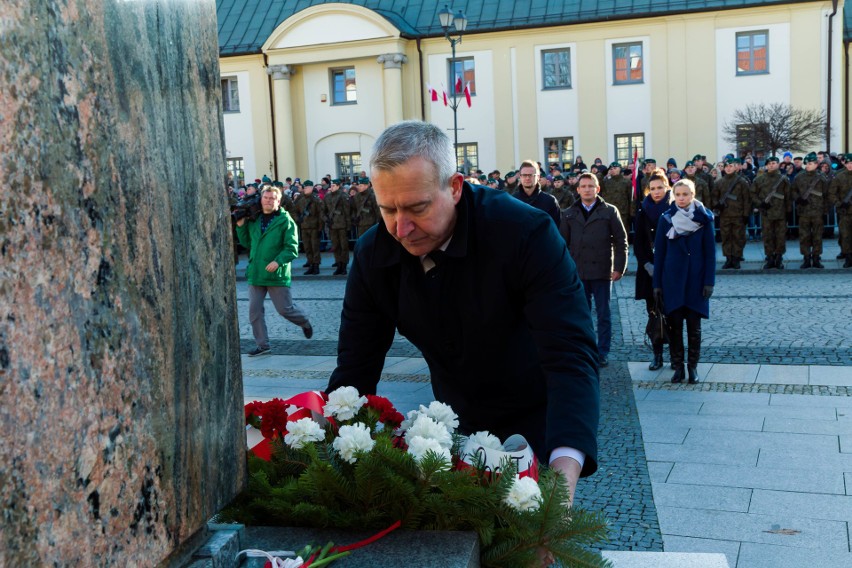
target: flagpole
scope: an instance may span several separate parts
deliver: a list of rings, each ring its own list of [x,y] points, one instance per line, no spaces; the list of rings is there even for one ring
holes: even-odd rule
[[[452,101],[454,140],[454,149],[456,156],[456,162],[458,168],[458,127],[457,112],[459,104],[459,90],[458,85],[461,78],[456,78],[456,45],[462,41],[462,33],[466,30],[467,20],[463,12],[460,10],[454,14],[450,11],[449,6],[445,4],[444,9],[438,14],[439,22],[444,32],[445,38],[451,44],[451,69],[453,69],[451,87],[453,90]],[[450,23],[452,23],[457,33],[457,37],[450,37]]]

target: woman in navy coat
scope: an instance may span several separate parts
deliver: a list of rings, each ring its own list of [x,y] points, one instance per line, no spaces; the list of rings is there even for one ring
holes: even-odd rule
[[[638,266],[635,281],[635,300],[645,300],[647,312],[650,320],[652,313],[656,310],[653,289],[655,235],[662,214],[668,211],[673,202],[668,179],[665,170],[658,168],[650,175],[648,186],[648,192],[636,214],[635,223],[635,231],[633,247]],[[653,353],[653,360],[649,366],[649,370],[657,370],[663,367],[663,343],[660,341],[652,345]]]
[[[691,180],[681,180],[673,185],[674,203],[660,218],[655,239],[653,286],[655,299],[668,317],[671,335],[670,342],[670,355],[675,372],[672,378],[673,383],[681,383],[688,373],[688,383],[693,384],[698,382],[697,366],[700,355],[701,329],[701,318],[709,318],[709,300],[713,292],[715,277],[714,215],[701,202],[695,199],[695,186]],[[684,350],[683,333],[684,321],[686,321],[688,348],[687,370],[684,369]]]

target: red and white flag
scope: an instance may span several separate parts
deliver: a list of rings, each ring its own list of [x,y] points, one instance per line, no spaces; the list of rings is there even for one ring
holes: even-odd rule
[[[637,185],[638,177],[638,149],[634,149],[633,164],[632,180],[632,184],[634,199],[638,204],[639,200],[639,193]]]
[[[455,88],[455,93],[457,94],[461,94],[462,92],[463,85],[461,76],[458,76],[456,81]]]
[[[429,91],[429,95],[432,102],[434,102],[438,101],[438,95],[437,90],[432,87],[427,82],[427,90]]]
[[[442,83],[442,88],[443,102],[444,106],[448,106],[448,97],[447,93],[445,89],[443,89],[443,85]]]
[[[472,103],[470,87],[470,82],[467,82],[464,89],[464,93],[466,101],[467,106],[470,108]]]

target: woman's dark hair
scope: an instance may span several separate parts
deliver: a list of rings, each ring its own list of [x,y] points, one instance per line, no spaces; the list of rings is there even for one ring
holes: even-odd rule
[[[649,175],[648,184],[646,188],[643,193],[643,195],[648,195],[650,191],[650,183],[655,180],[658,180],[663,182],[666,188],[670,188],[670,182],[668,178],[665,170],[661,168],[657,168]]]

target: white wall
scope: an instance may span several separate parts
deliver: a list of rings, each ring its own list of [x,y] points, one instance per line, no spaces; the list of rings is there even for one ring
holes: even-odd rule
[[[306,124],[309,171],[303,174],[313,179],[328,173],[335,174],[334,153],[361,152],[365,170],[372,143],[384,129],[383,69],[374,57],[354,60],[356,76],[357,104],[331,105],[332,91],[330,69],[339,67],[333,64],[306,65],[302,67],[305,108],[306,116],[310,117]],[[354,63],[349,61],[344,66],[350,66]],[[326,98],[326,102],[321,101],[323,94]]]
[[[503,170],[508,166],[496,163],[496,146],[497,126],[496,121],[501,120],[511,121],[513,117],[496,117],[494,113],[496,88],[493,69],[493,54],[489,51],[456,51],[456,58],[474,57],[475,66],[476,95],[472,97],[472,103],[469,109],[465,103],[463,93],[460,97],[460,104],[457,110],[459,143],[478,143],[478,152],[479,168],[487,172],[496,168]],[[429,55],[428,60],[428,75],[424,80],[440,92],[443,88],[450,96],[453,86],[447,85],[448,77],[448,61],[451,57],[451,52],[441,54]],[[428,114],[431,122],[445,129],[452,140],[453,136],[453,113],[451,107],[444,107],[440,93],[438,102],[432,102],[427,98]]]
[[[576,43],[561,43],[535,46],[536,108],[537,106],[539,151],[538,159],[543,165],[547,162],[543,144],[545,138],[558,138],[573,137],[575,152],[582,147],[580,143],[578,116],[578,67],[580,63]],[[571,89],[543,90],[543,68],[541,52],[547,50],[569,48],[570,54]]]
[[[604,58],[606,69],[606,109],[584,109],[584,112],[605,112],[603,119],[606,119],[608,140],[607,145],[609,158],[614,159],[616,155],[615,144],[615,135],[644,133],[645,157],[654,157],[651,108],[651,72],[653,61],[652,45],[648,36],[614,38],[606,40],[604,46]],[[642,42],[643,52],[643,83],[618,85],[613,84],[614,79],[613,44],[629,43],[631,42]]]
[[[716,80],[717,152],[716,156],[708,156],[709,159],[718,159],[728,153],[735,152],[735,145],[722,139],[725,122],[729,122],[734,111],[749,104],[774,103],[790,104],[791,100],[790,86],[793,72],[803,78],[806,69],[791,70],[790,24],[785,23],[778,24],[744,26],[733,28],[721,28],[716,30]],[[756,30],[768,30],[768,61],[769,73],[765,74],[737,76],[736,45],[736,33]]]
[[[222,74],[223,79],[236,77],[238,82],[240,112],[226,112],[223,116],[225,138],[226,158],[232,158],[243,157],[246,180],[250,181],[267,173],[265,168],[261,171],[256,161],[254,142],[251,123],[252,111],[248,72],[236,72]]]
[[[367,39],[388,37],[388,33],[375,23],[355,13],[333,13],[319,14],[305,19],[288,31],[272,48],[283,48],[325,44],[335,44]]]

